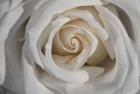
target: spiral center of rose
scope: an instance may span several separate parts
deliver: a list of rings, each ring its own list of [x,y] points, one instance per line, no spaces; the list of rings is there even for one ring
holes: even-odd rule
[[[94,30],[94,29],[91,28],[84,20],[80,19],[75,19],[65,24],[60,31],[56,34],[54,39],[53,42],[53,47],[52,51],[54,56],[54,59],[59,66],[68,69],[74,69],[74,66],[79,62],[83,62],[81,66],[79,68],[85,65],[97,65],[107,58],[107,53],[101,41],[98,37]],[[58,62],[58,58],[62,60],[61,62]],[[94,40],[93,38],[94,36]],[[63,60],[63,64],[62,62]]]

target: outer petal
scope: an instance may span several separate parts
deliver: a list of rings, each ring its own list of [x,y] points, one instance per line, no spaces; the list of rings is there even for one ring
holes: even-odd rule
[[[1,85],[4,81],[5,73],[5,42],[11,29],[13,26],[17,21],[23,12],[22,6],[21,5],[17,7],[16,8],[11,10],[5,14],[5,16],[0,19],[1,20],[0,25],[0,83]]]
[[[140,55],[140,49],[139,51],[140,45],[140,26],[139,28],[140,24],[140,9],[139,4],[140,6],[140,0],[132,0],[134,1],[130,0],[103,0],[106,1],[110,3],[114,4],[126,12],[126,13],[129,17],[132,23],[132,27],[134,31],[130,31],[133,33],[134,33],[134,43],[135,43],[137,47],[137,51],[139,52]]]
[[[4,85],[8,90],[13,91],[14,94],[24,94],[24,81],[22,72],[21,63],[21,52],[24,36],[25,29],[27,22],[26,22],[28,18],[31,13],[31,12],[34,7],[34,4],[37,2],[33,1],[35,2],[25,2],[27,3],[22,2],[20,5],[18,2],[17,6],[12,9],[9,9],[7,13],[6,12],[5,17],[2,23],[4,23],[1,25],[5,26],[2,32],[0,30],[0,36],[4,36],[3,42],[3,46],[5,47],[1,48],[4,50],[2,50],[4,54],[2,55],[5,56],[1,59],[0,60],[3,60],[6,65],[6,74],[5,81]],[[4,35],[5,33],[5,37]],[[0,63],[2,63],[1,61]]]

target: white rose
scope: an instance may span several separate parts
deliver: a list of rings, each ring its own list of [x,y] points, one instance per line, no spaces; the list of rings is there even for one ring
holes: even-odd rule
[[[58,0],[26,1],[22,1],[21,4],[15,0],[14,8],[7,8],[7,11],[2,11],[0,15],[0,20],[2,20],[0,26],[0,34],[2,42],[0,42],[1,62],[2,62],[0,78],[1,84],[5,81],[4,86],[9,89],[18,94],[94,94],[135,94],[139,89],[139,64],[138,55],[140,54],[138,48],[140,46],[139,42],[140,38],[139,37],[140,34],[138,30],[140,28],[138,27],[140,19],[137,18],[140,12],[138,6],[140,2],[136,0],[133,5],[129,0],[123,0],[125,1],[117,0],[112,1],[110,0],[103,1],[97,0]],[[5,79],[5,59],[6,61],[6,70],[7,74]],[[1,7],[6,7],[6,4]],[[12,6],[7,3],[7,5]],[[24,41],[21,40],[24,38]]]

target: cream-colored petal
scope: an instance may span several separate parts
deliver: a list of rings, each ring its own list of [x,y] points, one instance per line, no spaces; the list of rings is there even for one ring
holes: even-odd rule
[[[66,70],[72,69],[71,66],[69,66],[68,62],[69,64],[69,61],[75,56],[71,55],[64,56],[58,55],[53,55],[53,58],[56,64],[60,66],[62,68]]]
[[[100,19],[99,14],[95,7],[96,6],[83,6],[85,7],[81,7],[77,8],[83,11],[86,11],[90,13],[98,23],[101,23],[99,24],[103,26],[103,24],[101,18]]]

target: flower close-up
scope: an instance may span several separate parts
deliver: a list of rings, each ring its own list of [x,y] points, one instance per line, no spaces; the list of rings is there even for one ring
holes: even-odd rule
[[[0,3],[0,86],[0,94],[139,94],[140,82],[139,83],[140,75],[140,49],[139,51],[140,43],[140,7],[139,9],[140,1],[138,0],[133,1],[129,0],[1,0]]]

